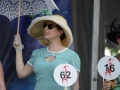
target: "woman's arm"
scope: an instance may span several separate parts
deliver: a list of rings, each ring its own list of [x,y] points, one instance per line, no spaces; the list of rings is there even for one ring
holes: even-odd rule
[[[2,65],[0,61],[0,90],[6,90],[5,85],[4,79],[4,75]]]
[[[19,78],[23,78],[28,76],[29,75],[33,72],[33,70],[32,66],[31,66],[28,64],[24,65],[23,59],[22,56],[22,51],[18,51],[20,52],[16,52],[16,67],[17,73]]]
[[[77,78],[76,82],[72,85],[72,90],[79,90],[79,72],[77,72]]]
[[[16,70],[19,78],[23,78],[28,76],[29,75],[33,72],[33,68],[28,64],[24,65],[22,53],[22,50],[24,46],[22,45],[21,40],[19,33],[17,33],[17,36],[16,34],[14,40],[13,45],[16,51]]]

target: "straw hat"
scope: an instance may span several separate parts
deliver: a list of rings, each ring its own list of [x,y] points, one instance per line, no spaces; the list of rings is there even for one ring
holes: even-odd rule
[[[44,35],[43,32],[43,24],[47,21],[49,20],[55,22],[57,24],[63,29],[66,36],[66,38],[65,38],[61,41],[62,43],[65,47],[69,47],[72,43],[73,39],[71,31],[67,24],[67,22],[62,16],[58,15],[53,15],[49,16],[46,16],[38,17],[32,21],[29,27],[28,28],[28,34],[33,38],[39,39],[37,40],[43,45],[48,46],[49,45],[49,41],[46,39],[45,39],[43,35]]]

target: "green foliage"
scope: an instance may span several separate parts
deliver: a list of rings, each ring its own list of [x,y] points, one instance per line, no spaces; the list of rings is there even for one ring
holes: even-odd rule
[[[51,13],[50,12],[50,11],[46,9],[42,10],[40,12],[41,17],[42,16],[48,16],[53,14]]]
[[[28,15],[29,18],[34,19],[34,15]]]
[[[107,44],[106,43],[105,48],[107,48],[109,50],[112,56],[115,56],[119,54],[119,50],[114,48],[109,48]]]
[[[49,16],[53,14],[47,9],[42,9],[44,10],[40,10],[40,16]],[[29,18],[34,19],[35,17],[35,15],[28,15]]]

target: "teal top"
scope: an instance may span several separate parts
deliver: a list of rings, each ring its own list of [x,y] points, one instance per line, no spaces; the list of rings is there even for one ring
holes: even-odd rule
[[[72,67],[73,65],[75,69],[80,72],[80,59],[77,53],[76,53],[70,49],[66,48],[64,50],[57,52],[51,52],[47,50],[49,49],[45,48],[40,48],[42,49],[38,49],[34,50],[31,56],[31,57],[27,63],[33,67],[33,70],[36,75],[36,85],[34,90],[64,90],[64,87],[61,86],[57,84],[55,80],[54,81],[53,73],[55,68],[60,64],[65,64],[67,63],[72,65]],[[54,60],[53,60],[49,62],[46,61],[45,58],[50,56],[53,55],[56,57]],[[69,86],[68,89],[69,90],[71,90]]]
[[[110,89],[111,90],[120,90],[120,74],[119,77],[114,80],[114,88]]]
[[[120,74],[119,77],[114,80],[113,81],[115,85],[114,84],[114,88],[109,89],[112,90],[120,90]],[[118,58],[118,56],[119,54],[114,57]]]

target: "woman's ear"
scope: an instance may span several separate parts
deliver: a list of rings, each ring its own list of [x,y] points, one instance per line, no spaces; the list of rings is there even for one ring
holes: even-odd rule
[[[60,30],[59,32],[59,36],[60,36],[64,33],[63,30]]]

